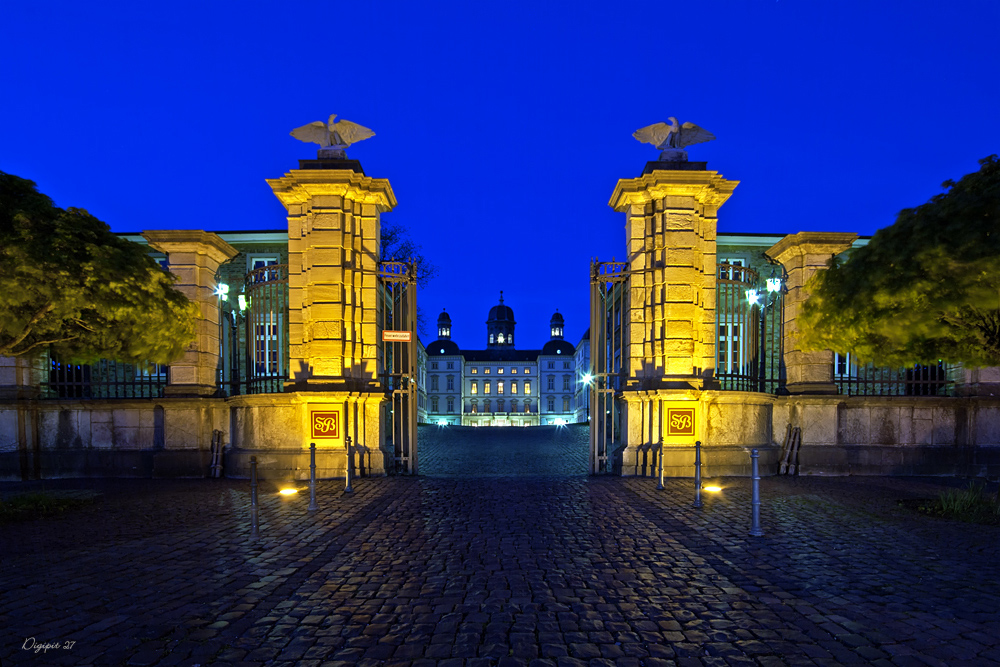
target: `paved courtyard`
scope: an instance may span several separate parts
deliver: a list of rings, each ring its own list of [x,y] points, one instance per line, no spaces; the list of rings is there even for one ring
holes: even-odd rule
[[[94,503],[57,518],[0,526],[0,663],[8,665],[407,665],[412,667],[750,665],[1000,665],[1000,530],[919,516],[897,505],[901,498],[932,497],[943,487],[930,480],[771,478],[762,481],[764,538],[749,538],[749,479],[725,479],[722,493],[706,496],[704,508],[691,508],[692,480],[670,480],[663,492],[649,479],[588,478],[584,475],[437,477],[359,479],[351,497],[334,481],[319,484],[319,512],[307,513],[308,492],[287,499],[263,488],[260,540],[249,540],[249,483],[238,480],[63,480],[44,483],[48,491],[100,494]],[[0,483],[4,495],[42,486]],[[428,467],[436,455],[428,442]]]

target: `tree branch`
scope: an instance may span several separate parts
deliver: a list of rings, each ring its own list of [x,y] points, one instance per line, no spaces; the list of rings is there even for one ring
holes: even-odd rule
[[[55,308],[53,303],[48,303],[40,309],[32,316],[24,327],[21,333],[8,344],[0,347],[0,354],[7,356],[17,356],[12,354],[12,350],[26,338],[30,333],[34,325]]]

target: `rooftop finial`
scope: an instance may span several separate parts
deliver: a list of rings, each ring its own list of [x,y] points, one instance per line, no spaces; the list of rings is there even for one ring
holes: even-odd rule
[[[500,298],[499,303],[502,304],[503,302],[503,292],[501,289],[500,294]]]

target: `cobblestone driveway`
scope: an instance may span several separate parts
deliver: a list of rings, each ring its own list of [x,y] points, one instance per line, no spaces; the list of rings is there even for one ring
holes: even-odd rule
[[[899,508],[896,499],[934,495],[940,488],[927,482],[879,479],[764,479],[764,538],[747,537],[749,489],[746,479],[723,480],[724,491],[692,509],[691,480],[673,480],[659,493],[651,480],[577,477],[389,478],[357,480],[354,497],[344,497],[338,481],[320,484],[320,512],[307,513],[308,493],[284,500],[269,489],[263,494],[261,540],[248,541],[248,484],[237,480],[48,482],[50,488],[92,488],[104,493],[96,504],[55,519],[0,526],[0,662],[9,665],[402,665],[437,667],[515,666],[812,665],[984,665],[1000,663],[1000,530],[925,518]],[[70,647],[34,653],[23,648],[28,638],[38,644],[76,642]],[[25,488],[3,483],[1,492]]]

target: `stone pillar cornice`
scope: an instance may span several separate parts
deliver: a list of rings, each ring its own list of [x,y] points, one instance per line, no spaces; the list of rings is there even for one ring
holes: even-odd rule
[[[153,249],[166,253],[182,251],[187,252],[196,247],[197,253],[209,256],[212,260],[220,264],[225,262],[236,256],[239,251],[216,234],[200,230],[146,230],[141,234]]]
[[[267,183],[285,207],[308,204],[315,196],[340,196],[355,202],[375,204],[381,212],[391,211],[396,205],[397,201],[388,179],[368,177],[354,171],[343,169],[324,169],[322,170],[294,170],[277,179],[266,179]]]
[[[854,241],[858,238],[858,234],[839,232],[800,232],[795,234],[788,235],[765,252],[768,257],[783,264],[789,259],[809,254],[823,254],[836,255],[850,248]]]
[[[656,170],[637,178],[619,180],[609,201],[609,206],[616,211],[622,211],[634,204],[643,204],[669,196],[690,197],[700,204],[718,208],[731,196],[739,182],[727,180],[716,171],[688,171]]]

